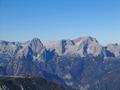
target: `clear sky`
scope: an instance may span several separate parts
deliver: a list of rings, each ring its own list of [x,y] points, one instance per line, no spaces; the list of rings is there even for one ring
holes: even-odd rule
[[[113,43],[117,42],[120,43],[120,0],[0,0],[0,40],[20,41],[29,40],[33,38],[33,37],[37,37],[41,39],[41,41],[49,41],[61,39],[73,39],[82,36],[91,36],[97,38],[98,41],[103,44],[107,44],[109,42]]]

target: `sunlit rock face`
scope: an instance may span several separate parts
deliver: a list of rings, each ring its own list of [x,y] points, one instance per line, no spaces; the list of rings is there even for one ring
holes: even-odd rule
[[[74,40],[63,40],[52,42],[51,42],[47,44],[46,45],[47,48],[54,48],[58,54],[59,55],[69,55],[67,54],[72,55],[81,55],[79,56],[84,57],[90,54],[94,55],[92,56],[97,56],[102,54],[103,47],[101,46],[95,38],[89,37],[81,37],[79,38],[78,38]]]
[[[29,46],[32,50],[34,54],[40,53],[41,51],[44,47],[41,41],[39,40],[41,39],[36,38],[34,38],[30,41]]]
[[[118,74],[118,75],[115,76],[118,77],[119,74],[120,60],[119,55],[120,57],[120,45],[116,44],[110,44],[106,46],[102,46],[95,38],[91,37],[82,37],[72,40],[61,40],[55,41],[48,43],[44,43],[44,44],[37,38],[33,38],[32,40],[21,42],[16,42],[0,41],[0,75],[4,75],[11,76],[11,75],[16,76],[22,76],[27,75],[39,77],[39,76],[44,78],[48,80],[52,80],[59,83],[60,84],[65,86],[66,85],[76,88],[89,88],[93,85],[97,85],[94,83],[98,82],[99,79],[104,80],[104,75],[111,75],[112,79],[114,79],[114,75],[113,74],[114,72]],[[100,81],[103,82],[105,81]]]
[[[75,52],[73,50],[75,49],[73,48],[75,44],[74,41],[70,40],[58,40],[60,41],[56,41],[45,44],[46,48],[54,48],[58,54],[59,55],[63,55],[67,53],[72,53],[72,51]]]
[[[120,56],[120,45],[118,44],[110,44],[108,45],[107,46],[107,50],[108,50],[113,53],[116,57]]]
[[[78,38],[74,40],[76,44],[77,49],[81,56],[87,56],[85,55],[92,54],[94,56],[98,56],[98,55],[102,54],[102,47],[95,38],[89,37],[80,37],[82,38]]]

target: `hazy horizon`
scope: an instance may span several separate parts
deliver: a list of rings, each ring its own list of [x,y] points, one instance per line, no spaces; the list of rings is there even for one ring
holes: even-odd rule
[[[91,36],[97,39],[101,44],[105,45],[109,43],[120,43],[120,11],[119,13],[120,7],[120,1],[116,0],[100,0],[102,1],[94,0],[74,0],[76,1],[70,0],[23,0],[17,1],[19,0],[0,0],[0,40],[15,41],[23,41],[30,40],[35,37],[36,37],[40,38],[42,42],[58,40],[63,39],[74,39],[78,37],[89,36]]]

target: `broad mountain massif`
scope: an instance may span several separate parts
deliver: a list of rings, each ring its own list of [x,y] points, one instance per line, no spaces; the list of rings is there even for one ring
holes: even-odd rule
[[[0,40],[0,75],[3,76],[23,76],[40,77],[54,82],[64,87],[70,87],[76,90],[120,90],[120,45],[118,44],[109,44],[106,46],[102,46],[95,38],[91,37],[82,37],[72,40],[60,40],[47,43],[42,43],[39,38],[34,38],[31,40],[23,42],[12,42]],[[40,89],[35,89],[38,90]]]

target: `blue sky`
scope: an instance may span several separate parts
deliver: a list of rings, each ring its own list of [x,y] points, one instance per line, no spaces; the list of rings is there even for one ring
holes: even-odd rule
[[[41,39],[41,41],[46,42],[44,41],[49,41],[61,39],[73,39],[82,36],[91,36],[97,38],[98,41],[103,44],[111,43],[120,42],[120,0],[0,0],[0,39],[3,40],[18,41],[29,40],[33,38],[33,37],[37,37]]]

